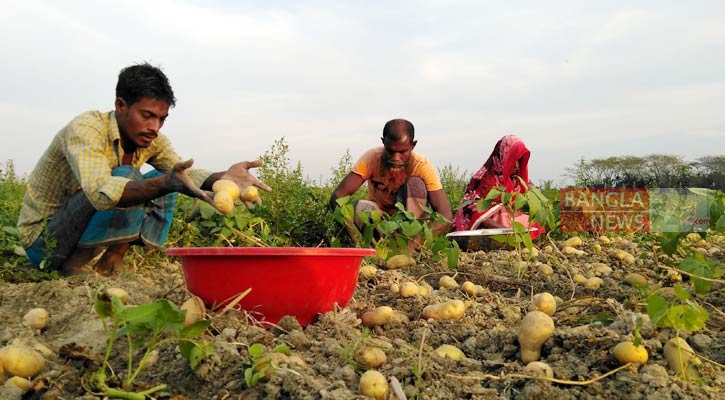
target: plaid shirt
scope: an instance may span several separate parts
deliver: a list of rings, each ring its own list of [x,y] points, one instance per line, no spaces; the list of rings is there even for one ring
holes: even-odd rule
[[[121,145],[118,126],[114,111],[103,113],[96,111],[90,111],[80,115],[58,132],[30,175],[26,183],[26,190],[18,222],[18,235],[24,247],[30,247],[41,234],[47,221],[62,205],[65,199],[82,188],[87,197],[97,210],[113,209],[122,196],[125,186],[129,182],[128,178],[111,176],[111,169],[121,165],[124,151]],[[170,171],[175,164],[182,161],[181,157],[174,151],[168,138],[160,133],[148,148],[138,148],[133,154],[131,165],[139,170],[146,162],[163,173]],[[188,169],[188,174],[197,185],[201,186],[211,173],[201,169]]]

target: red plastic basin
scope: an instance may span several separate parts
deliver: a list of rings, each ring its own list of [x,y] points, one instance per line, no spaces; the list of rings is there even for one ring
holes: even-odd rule
[[[228,303],[248,288],[252,288],[251,292],[238,303],[237,308],[245,310],[256,320],[262,322],[277,323],[284,315],[295,316],[302,327],[314,321],[318,313],[333,311],[335,304],[345,307],[353,295],[362,258],[376,254],[374,249],[340,248],[269,247],[265,248],[198,247],[194,248],[170,248],[165,251],[168,255],[180,257],[188,290],[203,300],[208,307],[216,307]]]

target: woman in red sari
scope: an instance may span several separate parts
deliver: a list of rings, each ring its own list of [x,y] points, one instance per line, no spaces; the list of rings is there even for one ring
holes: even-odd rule
[[[507,192],[525,193],[530,182],[528,175],[528,163],[530,156],[530,152],[522,140],[514,135],[506,135],[497,142],[491,155],[481,168],[473,175],[467,187],[466,193],[460,203],[472,202],[468,205],[459,209],[454,217],[453,228],[456,231],[484,228],[498,228],[511,227],[511,218],[509,213],[496,202],[484,211],[477,211],[477,201],[485,197],[493,187],[504,187]],[[538,228],[530,232],[531,239],[535,239],[544,232],[543,227],[532,221],[530,226]],[[529,226],[529,216],[520,212],[515,215],[515,220],[527,227]],[[526,182],[524,186],[521,181]]]

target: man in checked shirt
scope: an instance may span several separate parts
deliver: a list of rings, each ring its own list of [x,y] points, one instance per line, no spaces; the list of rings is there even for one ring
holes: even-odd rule
[[[235,163],[226,171],[213,173],[205,170],[191,168],[193,160],[184,161],[173,149],[169,140],[160,130],[176,100],[167,78],[159,68],[144,63],[123,68],[118,78],[114,111],[104,112],[92,111],[81,114],[58,132],[29,177],[18,224],[18,232],[29,259],[34,266],[59,271],[62,276],[89,272],[88,262],[106,249],[94,267],[96,272],[108,275],[120,263],[131,244],[161,247],[166,240],[172,219],[177,195],[181,193],[213,203],[210,191],[214,182],[220,179],[234,180],[242,189],[253,185],[265,190],[271,189],[249,173],[249,169],[260,166],[260,161]],[[142,175],[139,170],[146,162],[156,169]]]

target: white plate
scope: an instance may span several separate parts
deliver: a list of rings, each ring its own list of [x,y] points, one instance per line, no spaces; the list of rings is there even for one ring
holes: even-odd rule
[[[513,228],[484,228],[486,229],[481,229],[458,231],[449,233],[445,236],[448,237],[475,236],[488,236],[506,234],[513,234]],[[538,230],[538,228],[534,227],[529,230],[534,231]]]

